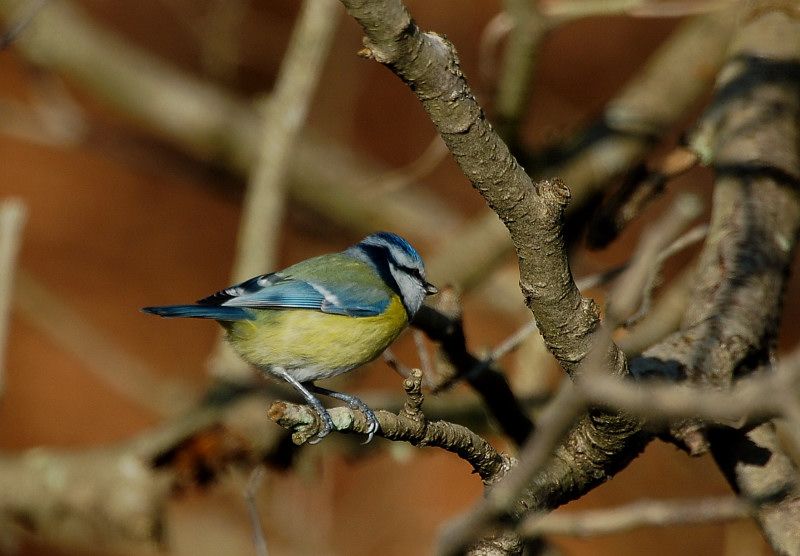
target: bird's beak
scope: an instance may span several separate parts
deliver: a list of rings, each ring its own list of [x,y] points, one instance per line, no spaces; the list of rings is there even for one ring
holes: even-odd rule
[[[425,283],[424,285],[425,289],[426,295],[432,295],[438,293],[438,288],[434,285],[430,283],[426,282]]]

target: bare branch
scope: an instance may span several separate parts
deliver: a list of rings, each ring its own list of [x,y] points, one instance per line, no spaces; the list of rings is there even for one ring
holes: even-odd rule
[[[0,203],[0,398],[5,390],[5,353],[8,342],[10,318],[14,289],[14,277],[16,272],[17,260],[21,244],[22,232],[27,216],[27,210],[22,200],[11,198]]]
[[[535,3],[528,0],[505,0],[504,11],[511,22],[511,27],[506,45],[494,103],[497,131],[509,144],[514,145],[518,140],[518,130],[530,103],[530,93],[533,87],[533,77],[537,66],[539,46],[551,27],[552,21],[542,16]]]
[[[610,294],[606,314],[612,323],[633,322],[646,313],[652,291],[664,260],[687,243],[686,238],[679,236],[701,212],[702,204],[696,196],[687,194],[678,197],[670,208],[652,225],[645,230],[627,268]],[[699,234],[693,234],[690,238],[694,238]],[[700,237],[706,236],[704,230]]]
[[[396,414],[385,411],[375,411],[381,429],[375,434],[390,440],[406,441],[416,446],[438,447],[454,453],[471,464],[475,472],[479,474],[484,483],[491,484],[504,474],[515,463],[509,456],[498,452],[486,441],[466,427],[444,421],[428,422],[421,410],[423,399],[421,391],[422,373],[415,369],[403,383],[408,398],[402,411]],[[279,401],[273,403],[269,411],[269,417],[278,424],[293,431],[293,440],[300,445],[318,432],[319,419],[309,407]],[[335,429],[341,431],[365,433],[367,429],[367,421],[361,413],[345,407],[336,407],[329,410]]]
[[[487,409],[496,420],[505,434],[520,446],[533,431],[533,424],[511,389],[503,373],[494,368],[491,361],[481,360],[468,351],[461,318],[461,310],[456,293],[449,290],[443,290],[436,301],[437,308],[425,306],[416,314],[413,324],[425,332],[430,339],[440,344],[441,353],[448,363],[454,368],[455,374],[440,374],[432,379],[431,386],[434,392],[441,391],[458,378],[464,378],[481,398]]]
[[[587,244],[592,250],[604,247],[616,239],[629,223],[642,213],[646,206],[662,193],[669,181],[688,171],[699,163],[699,156],[690,149],[679,147],[669,153],[655,169],[645,168],[644,164],[634,168],[620,188],[611,195],[603,204],[594,215],[587,231]]]
[[[779,322],[787,272],[792,260],[800,226],[800,201],[794,191],[800,181],[800,155],[796,147],[800,133],[800,84],[795,76],[783,80],[776,75],[796,76],[800,50],[798,23],[779,8],[758,3],[743,8],[742,17],[758,13],[741,28],[727,66],[720,74],[714,101],[699,123],[689,142],[705,161],[714,165],[717,175],[712,216],[708,237],[700,256],[690,301],[679,332],[643,354],[651,368],[668,367],[681,371],[691,382],[725,388],[733,382],[735,375],[747,374],[766,360]],[[674,426],[673,432],[693,454],[708,449],[699,425],[690,422]]]
[[[638,17],[682,17],[706,13],[730,7],[736,0],[672,0],[658,2],[651,0],[575,0],[554,2],[551,0],[543,5],[543,13],[549,17],[565,21],[582,18],[623,14]]]
[[[726,496],[715,498],[677,500],[641,501],[614,508],[564,513],[553,513],[541,516],[533,515],[525,519],[520,525],[518,531],[525,537],[536,537],[544,535],[558,535],[584,537],[624,532],[643,527],[661,527],[675,525],[694,525],[743,519],[753,515],[752,505],[736,497]]]
[[[260,137],[260,114],[247,102],[210,83],[199,80],[126,41],[120,36],[95,24],[74,2],[61,0],[50,3],[31,23],[31,32],[20,37],[16,44],[18,51],[36,65],[60,72],[69,77],[72,82],[194,156],[223,165],[242,174],[248,173],[255,161]],[[419,187],[409,188],[388,196],[378,205],[364,195],[366,183],[386,170],[373,162],[322,139],[311,131],[305,131],[290,159],[291,197],[333,221],[365,233],[380,229],[393,229],[412,239],[428,240],[455,228],[460,219],[443,203]],[[0,12],[7,17],[26,0],[5,0],[0,3]]]
[[[591,334],[600,322],[595,304],[581,296],[572,279],[561,233],[563,213],[569,198],[569,190],[558,180],[538,182],[535,186],[488,123],[461,73],[453,45],[437,34],[420,32],[400,0],[386,0],[377,3],[360,0],[343,0],[348,12],[361,24],[365,32],[366,55],[386,65],[411,87],[427,111],[462,170],[507,227],[519,258],[521,288],[548,347],[569,374],[574,374],[591,347]],[[598,418],[583,419],[574,435],[581,438],[581,459],[588,454],[599,459],[591,463],[610,469],[616,466],[607,460],[626,460],[638,451],[640,422],[624,416],[604,415]],[[448,538],[449,550],[461,550],[483,526],[508,510],[508,492],[516,500],[539,469],[538,462],[514,468],[503,482],[506,486],[494,496],[495,489]],[[624,355],[610,342],[601,357],[601,366],[614,375],[627,373]],[[604,478],[584,475],[581,480],[567,485],[562,501]],[[548,438],[544,432],[531,437],[522,450],[521,462],[536,454],[542,438]],[[573,415],[560,421],[551,434],[558,440],[571,429]],[[629,439],[634,450],[620,450],[620,439]],[[614,446],[599,447],[613,437]]]
[[[42,8],[46,5],[48,0],[32,0],[18,10],[20,13],[15,14],[12,18],[12,22],[9,26],[0,36],[0,51],[11,45],[16,39],[28,26]]]

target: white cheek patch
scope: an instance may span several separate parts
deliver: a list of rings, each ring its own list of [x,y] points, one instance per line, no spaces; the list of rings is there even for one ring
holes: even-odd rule
[[[399,269],[395,265],[390,264],[390,271],[398,285],[402,299],[411,316],[413,316],[419,309],[424,299],[425,295],[424,287],[418,279]]]

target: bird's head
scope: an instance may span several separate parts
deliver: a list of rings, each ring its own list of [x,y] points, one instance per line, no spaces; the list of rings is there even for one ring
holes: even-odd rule
[[[418,311],[426,295],[436,294],[438,290],[433,284],[427,282],[424,263],[419,254],[407,240],[391,232],[377,232],[366,237],[350,249],[357,256],[368,261],[374,267],[389,286],[396,290],[411,318]]]

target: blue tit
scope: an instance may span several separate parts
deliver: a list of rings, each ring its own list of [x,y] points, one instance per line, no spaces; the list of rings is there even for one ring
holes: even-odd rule
[[[227,341],[243,359],[269,376],[276,377],[290,383],[319,415],[322,425],[316,443],[333,429],[331,417],[314,394],[322,394],[342,401],[365,414],[368,422],[368,443],[379,427],[376,417],[366,404],[354,396],[318,387],[313,382],[349,371],[377,358],[401,333],[419,309],[426,295],[434,294],[438,290],[426,280],[424,262],[408,241],[393,233],[378,231],[342,252],[322,255],[303,261],[278,272],[257,276],[188,305],[145,307],[142,311],[165,317],[203,318],[216,320],[225,328]]]

